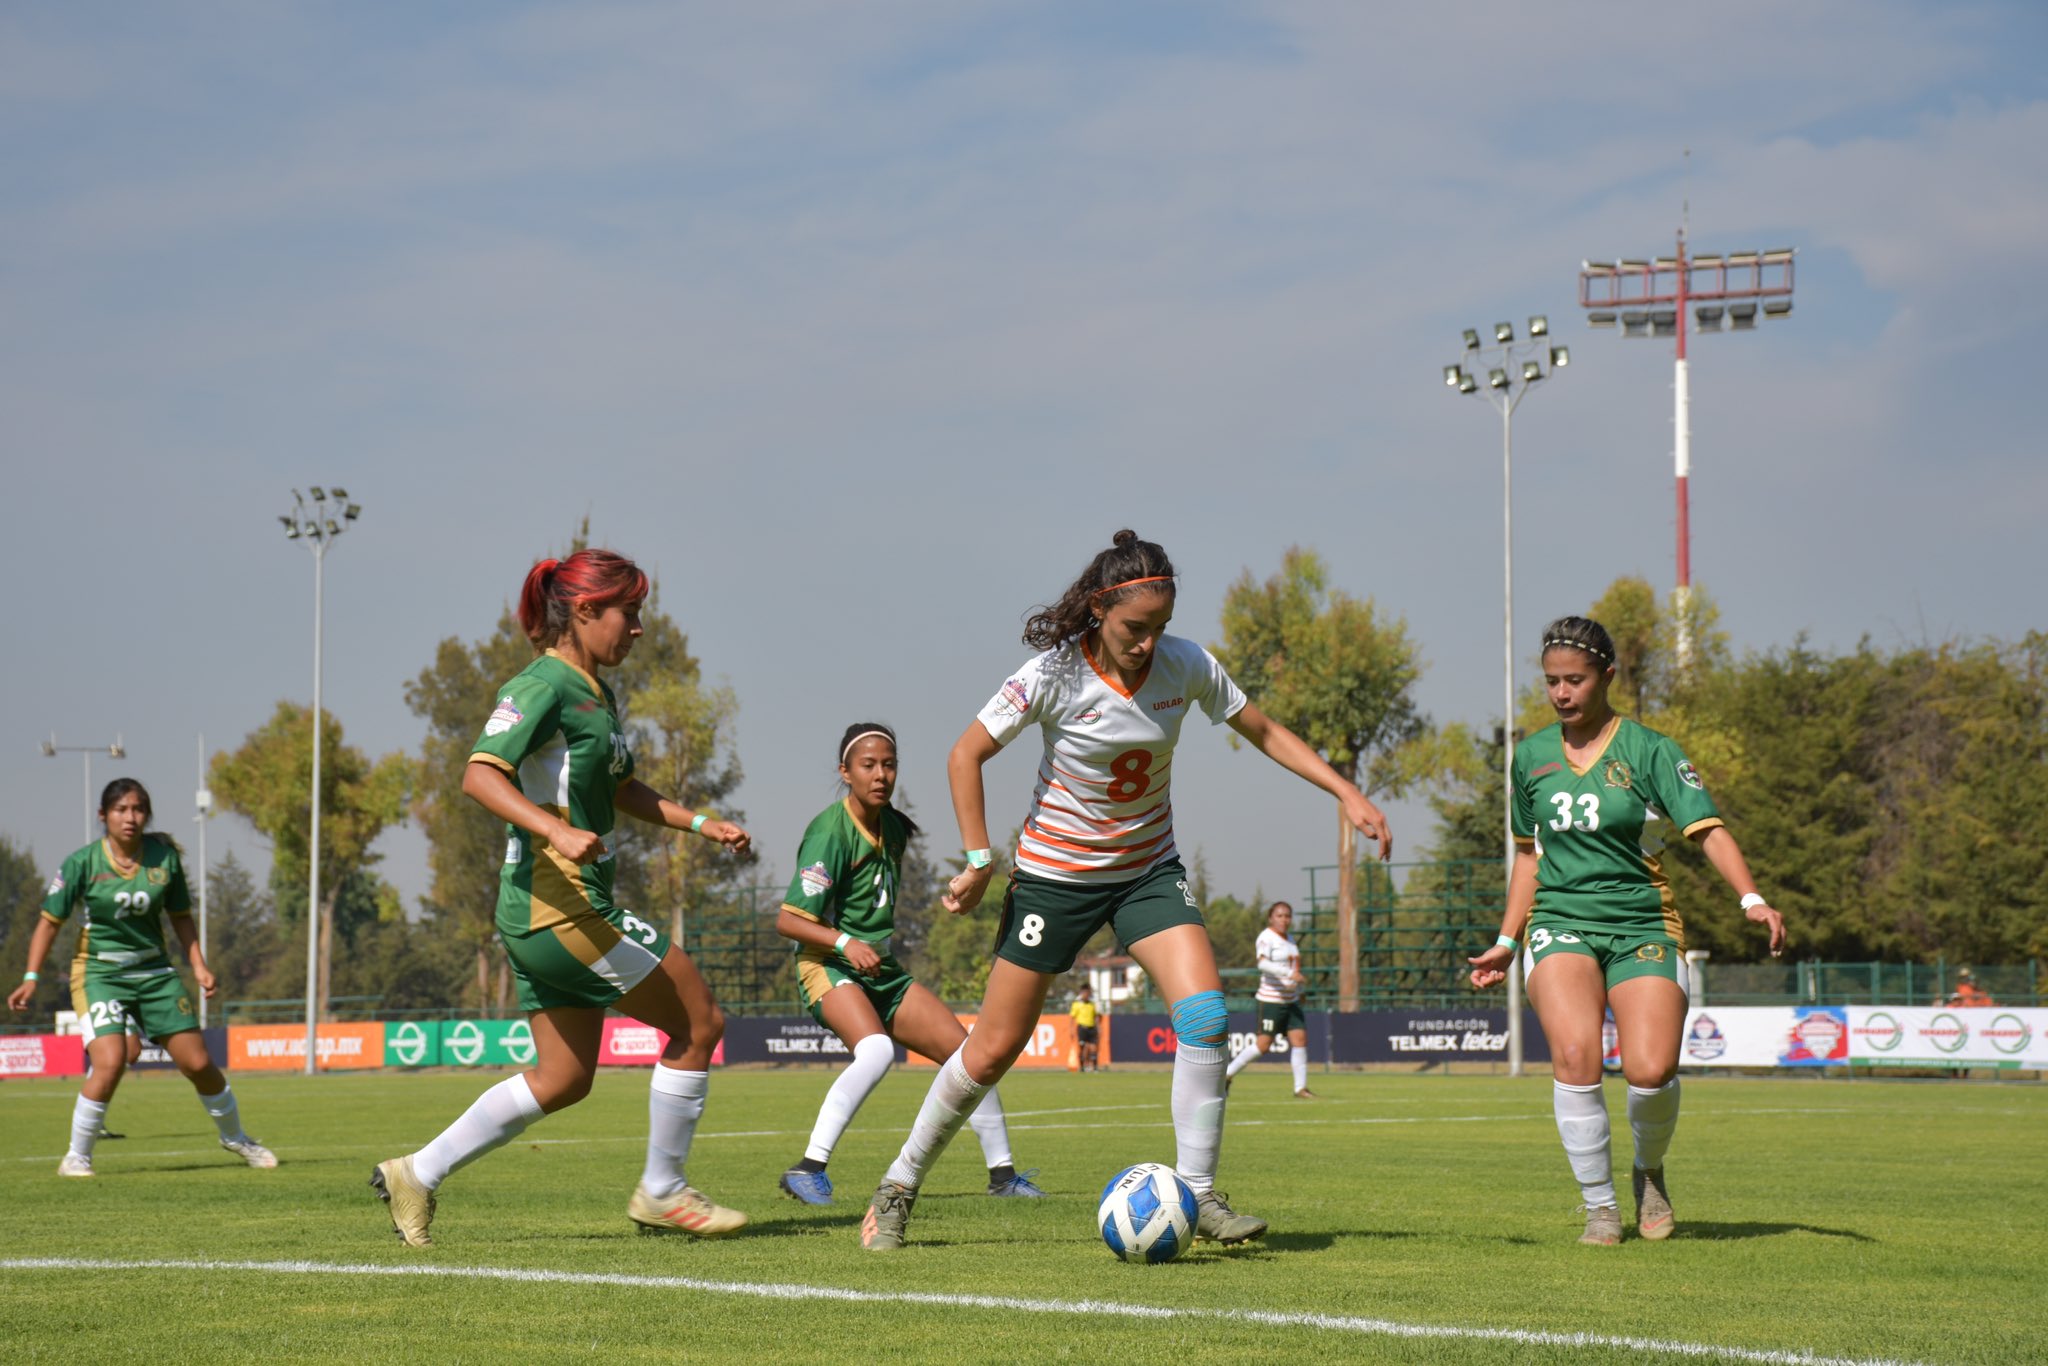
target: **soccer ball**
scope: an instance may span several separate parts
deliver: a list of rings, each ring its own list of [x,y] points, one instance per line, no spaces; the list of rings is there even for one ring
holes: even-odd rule
[[[1169,1165],[1143,1162],[1121,1171],[1106,1184],[1098,1210],[1098,1225],[1105,1244],[1121,1259],[1136,1263],[1158,1263],[1173,1260],[1186,1251],[1193,1241],[1198,1217],[1197,1197]]]

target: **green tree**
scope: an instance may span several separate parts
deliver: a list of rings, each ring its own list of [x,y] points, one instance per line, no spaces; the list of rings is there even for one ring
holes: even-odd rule
[[[255,987],[270,976],[290,953],[272,902],[246,868],[230,850],[209,872],[207,961],[220,982],[223,1000],[260,996]],[[301,988],[304,969],[297,969]]]
[[[315,1005],[324,1018],[331,981],[337,900],[348,881],[380,861],[371,846],[386,827],[402,819],[416,767],[405,755],[393,753],[373,763],[359,750],[345,744],[342,727],[330,712],[323,715],[320,908],[321,976]],[[210,765],[210,785],[225,807],[244,817],[270,841],[273,853],[273,888],[304,886],[308,880],[311,797],[311,719],[308,710],[282,700],[268,723],[245,738],[239,750],[215,755]],[[288,914],[293,900],[280,896],[280,910]]]
[[[25,965],[29,939],[40,917],[40,907],[45,893],[48,874],[40,872],[29,849],[0,834],[0,968],[10,973]],[[32,1021],[46,1020],[54,1002],[62,1000],[61,993],[40,992]],[[53,967],[61,961],[53,952],[50,961]]]
[[[1226,593],[1222,614],[1223,642],[1212,650],[1254,703],[1316,750],[1335,770],[1370,794],[1399,795],[1411,778],[1402,753],[1431,730],[1413,696],[1424,665],[1402,618],[1384,619],[1371,599],[1360,600],[1328,586],[1326,569],[1315,552],[1297,547],[1287,550],[1280,573],[1259,584],[1247,569]],[[1338,813],[1339,1007],[1357,1009],[1356,832]]]

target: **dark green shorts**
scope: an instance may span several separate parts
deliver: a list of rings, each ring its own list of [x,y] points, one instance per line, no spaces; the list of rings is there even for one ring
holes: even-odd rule
[[[517,986],[519,1006],[528,1013],[551,1008],[601,1008],[614,1004],[655,970],[671,945],[668,934],[657,926],[622,908],[585,909],[545,928],[522,933],[500,932]]]
[[[815,1021],[828,1027],[821,1008],[824,998],[833,990],[847,984],[865,993],[886,1029],[914,981],[907,969],[892,955],[884,954],[873,975],[864,976],[852,970],[845,960],[826,950],[807,947],[797,954],[796,968],[800,1000]]]
[[[1070,970],[1083,947],[1107,923],[1125,948],[1161,931],[1180,925],[1205,925],[1188,883],[1187,872],[1177,859],[1169,859],[1130,881],[1112,884],[1069,884],[1015,872],[1006,891],[995,953],[999,957],[1037,973],[1058,974]]]
[[[1608,988],[1635,977],[1656,976],[1679,983],[1680,948],[1674,937],[1662,930],[1616,930],[1538,917],[1528,931],[1528,946],[1533,969],[1553,954],[1566,953],[1590,957],[1600,965]]]
[[[1258,1001],[1256,1005],[1259,1019],[1258,1034],[1279,1038],[1290,1030],[1305,1029],[1305,1013],[1299,1001],[1282,1003]]]
[[[160,1041],[176,1033],[200,1027],[189,994],[180,975],[174,970],[152,976],[133,979],[97,980],[87,974],[81,1020],[93,1039],[138,1028],[149,1038]]]

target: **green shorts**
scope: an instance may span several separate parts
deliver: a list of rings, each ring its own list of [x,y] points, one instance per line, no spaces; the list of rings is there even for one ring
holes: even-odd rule
[[[514,934],[499,926],[517,986],[520,1009],[530,1012],[553,1008],[602,1008],[616,1003],[656,969],[670,947],[669,935],[657,926],[619,908],[581,910],[548,927]]]
[[[1281,1003],[1257,1001],[1256,1005],[1259,1019],[1258,1034],[1277,1038],[1291,1030],[1305,1029],[1305,1013],[1299,1001]]]
[[[841,958],[827,950],[806,948],[797,954],[796,971],[800,1000],[815,1021],[828,1027],[821,1008],[826,995],[842,986],[854,986],[865,994],[886,1029],[914,981],[907,969],[892,955],[884,954],[873,975],[864,976],[856,972]]]
[[[196,1029],[200,1026],[183,978],[173,969],[152,976],[97,979],[87,973],[79,1015],[93,1039],[137,1028],[150,1039],[161,1041],[178,1032]],[[74,990],[75,1005],[80,994]]]
[[[1120,943],[1127,948],[1152,935],[1178,925],[1205,925],[1188,883],[1188,875],[1178,859],[1168,859],[1130,881],[1111,884],[1069,884],[1036,877],[1021,872],[1013,874],[1006,890],[995,952],[998,957],[1035,972],[1058,975],[1071,969],[1082,948],[1106,923],[1112,926]]]
[[[1566,953],[1591,957],[1601,967],[1608,988],[1633,978],[1653,976],[1679,983],[1680,944],[1668,933],[1661,930],[1613,930],[1572,922],[1539,923],[1546,919],[1540,916],[1528,931],[1528,948],[1533,968],[1553,954]]]

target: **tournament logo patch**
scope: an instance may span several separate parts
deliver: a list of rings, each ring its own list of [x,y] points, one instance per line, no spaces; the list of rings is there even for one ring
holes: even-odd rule
[[[1627,790],[1631,788],[1632,780],[1632,773],[1626,762],[1618,759],[1613,759],[1606,762],[1603,773],[1604,786]]]
[[[1676,769],[1678,777],[1686,784],[1695,789],[1704,790],[1704,784],[1690,759],[1679,762]]]
[[[799,874],[799,882],[806,896],[811,897],[819,896],[833,885],[833,879],[822,862],[817,862],[802,869]]]
[[[1021,715],[1028,709],[1030,700],[1027,686],[1022,680],[1014,677],[1004,683],[997,696],[995,706],[998,714],[1008,716]]]
[[[61,873],[52,877],[46,891],[46,895],[54,896],[62,892],[66,888],[66,883]]]
[[[523,714],[512,697],[508,695],[500,699],[487,722],[483,732],[487,736],[495,736],[506,732],[524,720]]]
[[[1099,709],[1091,707],[1082,711],[1073,718],[1076,724],[1091,725],[1100,719],[1102,714]]]

